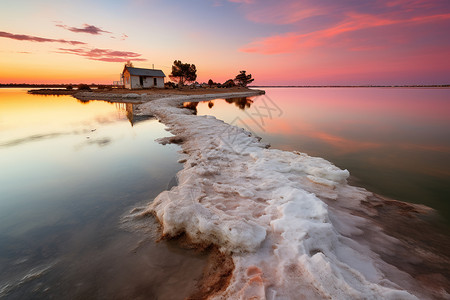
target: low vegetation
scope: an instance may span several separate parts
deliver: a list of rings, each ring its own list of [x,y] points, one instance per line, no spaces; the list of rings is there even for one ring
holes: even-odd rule
[[[79,84],[77,88],[79,91],[91,91],[91,87],[90,89],[89,85],[85,84]]]

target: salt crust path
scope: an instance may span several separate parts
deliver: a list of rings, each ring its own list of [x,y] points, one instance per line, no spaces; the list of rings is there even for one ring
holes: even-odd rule
[[[160,139],[163,144],[175,140],[183,140],[181,161],[185,167],[177,174],[179,185],[161,193],[147,208],[144,213],[154,213],[161,223],[164,236],[176,236],[184,232],[195,243],[217,245],[221,251],[231,254],[235,267],[230,284],[220,294],[210,295],[212,299],[426,299],[410,275],[385,262],[365,244],[357,241],[364,231],[359,228],[370,225],[366,219],[350,214],[347,208],[357,206],[369,200],[373,193],[347,184],[348,171],[339,169],[324,159],[311,157],[305,154],[270,149],[251,133],[210,116],[196,116],[180,105],[186,101],[198,101],[217,98],[254,96],[254,92],[228,95],[224,94],[169,97],[148,102],[139,106],[140,114],[154,114],[176,136]],[[397,239],[378,232],[377,238],[381,248],[396,244]],[[323,200],[333,201],[337,204],[329,207]]]

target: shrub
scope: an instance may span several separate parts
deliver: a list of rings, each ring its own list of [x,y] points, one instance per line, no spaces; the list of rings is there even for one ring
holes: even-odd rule
[[[228,88],[233,87],[236,85],[234,81],[231,79],[227,80],[224,84],[223,82],[222,87]]]
[[[167,82],[163,85],[167,88],[175,88],[179,86],[173,82],[169,81],[170,82]]]
[[[91,91],[91,87],[90,89],[89,85],[85,84],[79,84],[78,86],[78,90],[89,91]]]

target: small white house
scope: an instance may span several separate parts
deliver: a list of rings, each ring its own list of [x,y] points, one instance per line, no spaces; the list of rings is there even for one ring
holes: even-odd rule
[[[129,67],[125,66],[122,74],[124,87],[128,89],[139,89],[156,87],[157,88],[164,88],[164,79],[165,75],[162,70],[153,69],[149,69]]]

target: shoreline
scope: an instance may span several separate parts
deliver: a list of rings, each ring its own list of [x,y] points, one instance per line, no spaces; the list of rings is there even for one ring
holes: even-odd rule
[[[385,272],[393,272],[392,267],[410,275],[408,280],[402,274],[403,280],[411,282],[404,288],[421,298],[433,299],[447,298],[449,293],[444,290],[449,286],[449,256],[446,250],[450,245],[448,236],[438,231],[432,220],[432,210],[423,206],[387,199],[358,188],[350,190],[364,196],[355,201],[345,201],[345,192],[340,191],[342,183],[332,183],[335,187],[330,191],[322,187],[330,183],[319,179],[313,180],[313,186],[308,186],[311,192],[315,192],[319,199],[328,205],[331,223],[342,237],[349,238],[370,249],[371,254],[383,258],[377,262],[387,264]],[[179,172],[183,176],[183,172],[191,167],[187,164],[194,152],[198,153],[199,149],[188,149],[193,145],[188,145],[190,136],[186,134],[185,130],[191,130],[173,118],[173,115],[180,114],[187,119],[191,113],[186,109],[180,108],[183,102],[208,100],[218,98],[254,96],[261,91],[248,91],[239,93],[227,93],[217,94],[161,96],[151,95],[128,96],[120,95],[103,95],[102,98],[113,97],[130,102],[140,99],[143,104],[139,105],[139,110],[146,114],[151,113],[164,123],[175,136],[160,140],[161,144],[177,140],[182,142],[183,157],[185,168]],[[187,228],[182,226],[176,234],[166,229],[174,224],[165,225],[165,216],[160,214],[159,205],[168,206],[173,199],[160,200],[170,193],[166,191],[160,194],[149,207],[145,213],[151,213],[155,215],[163,227],[163,237],[176,237],[180,233],[186,233],[193,244],[204,244],[205,240],[193,238]],[[240,276],[240,280],[244,282],[244,286],[232,282],[232,287],[240,286],[239,292],[254,290],[269,292],[264,284],[268,279],[264,277],[264,270],[251,269],[252,265],[247,267],[247,275],[235,269],[232,276],[236,280],[236,276]],[[237,250],[224,249],[220,252],[239,262],[242,253],[250,253],[255,249]],[[220,293],[224,295],[235,295],[228,285],[228,290]],[[348,222],[349,216],[357,216],[363,220],[356,219]],[[380,239],[387,239],[387,244],[379,246]],[[220,248],[220,241],[209,242]],[[92,97],[92,94],[83,94],[82,97]],[[253,270],[252,276],[248,275],[249,270]],[[250,143],[260,143],[253,139]],[[192,197],[192,189],[187,191]],[[181,188],[188,188],[181,183]],[[211,290],[218,291],[217,286]],[[209,297],[220,297],[216,294]],[[419,285],[425,287],[420,290]],[[233,126],[226,124],[229,128]]]
[[[163,96],[186,95],[220,94],[228,93],[232,92],[237,93],[250,91],[255,89],[237,86],[229,88],[205,87],[201,87],[195,88],[187,86],[181,88],[159,88],[137,89],[132,90],[123,88],[96,89],[86,90],[70,89],[72,90],[64,89],[53,89],[49,88],[37,89],[32,89],[28,90],[28,94],[41,95],[58,95],[62,94],[71,95],[94,95],[113,98],[117,98],[125,94],[136,94],[141,96],[146,95]]]
[[[305,85],[301,86],[293,85],[283,86],[271,85],[263,86],[265,85],[257,86],[259,85],[251,86],[248,87],[252,88],[439,88],[450,88],[450,84],[444,84],[440,85]]]

